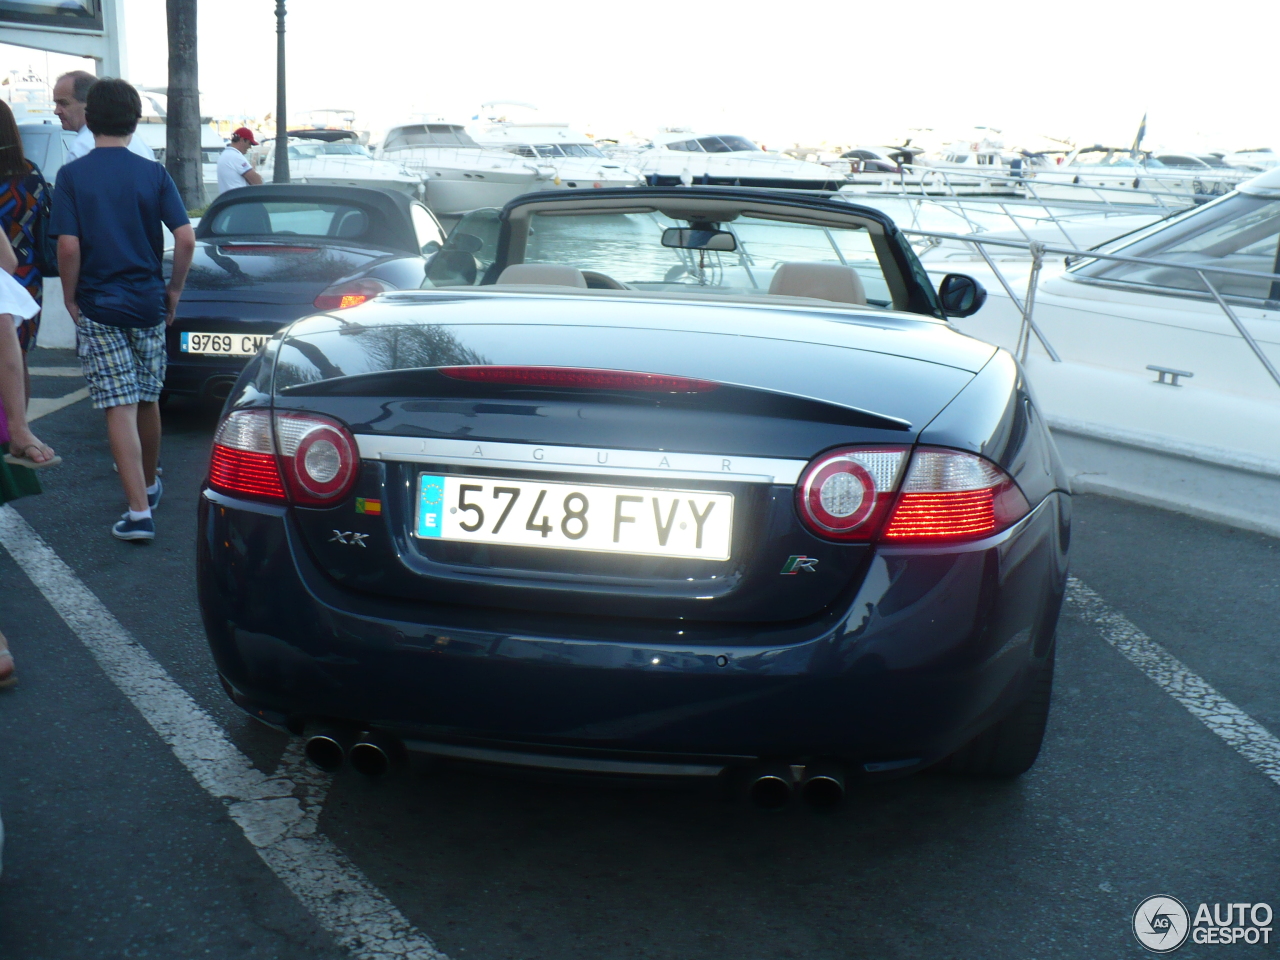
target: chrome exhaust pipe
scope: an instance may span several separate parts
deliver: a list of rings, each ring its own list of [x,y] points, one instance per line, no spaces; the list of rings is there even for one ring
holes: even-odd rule
[[[748,793],[752,801],[763,809],[780,809],[790,800],[793,790],[793,779],[790,767],[784,763],[763,764],[753,771],[748,781]]]
[[[359,736],[349,752],[349,759],[352,767],[365,776],[373,778],[383,776],[403,753],[403,748],[398,740],[372,731],[367,731]]]
[[[308,736],[304,749],[305,756],[316,766],[327,772],[335,772],[341,768],[347,756],[347,747],[351,739],[350,734],[338,727],[326,726],[318,728]]]
[[[808,805],[816,809],[831,809],[839,805],[845,795],[845,776],[840,764],[831,761],[806,765],[806,775],[800,789],[802,797]]]

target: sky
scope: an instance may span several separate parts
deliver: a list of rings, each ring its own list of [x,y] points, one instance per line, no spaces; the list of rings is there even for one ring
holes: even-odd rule
[[[1142,0],[1005,3],[914,0],[911,4],[744,0],[729,4],[540,4],[492,0],[487,3],[425,3],[420,0],[287,0],[289,113],[324,107],[354,108],[362,125],[377,132],[424,111],[469,120],[486,100],[513,100],[536,104],[545,120],[567,121],[598,136],[648,135],[661,126],[688,126],[702,133],[739,133],[772,146],[895,142],[916,128],[916,139],[969,139],[974,126],[998,128],[1010,147],[1039,136],[1128,145],[1146,112],[1149,145],[1168,149],[1221,150],[1280,144],[1280,114],[1275,109],[1275,38],[1280,21],[1276,0],[1239,0],[1219,9],[1183,1],[1161,5]],[[260,117],[273,109],[275,92],[275,0],[203,0],[199,17],[200,85],[206,112]],[[167,68],[164,0],[124,0],[129,80],[139,84],[164,85]],[[0,74],[30,65],[43,74],[45,54],[0,44]],[[54,74],[80,64],[74,58],[48,55]]]

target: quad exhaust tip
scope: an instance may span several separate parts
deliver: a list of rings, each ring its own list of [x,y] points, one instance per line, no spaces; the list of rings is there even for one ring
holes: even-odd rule
[[[813,763],[792,765],[781,762],[763,763],[752,770],[747,780],[747,792],[754,804],[763,809],[775,810],[784,807],[796,792],[814,810],[829,810],[838,806],[843,800],[846,791],[843,765],[834,761],[819,761]]]
[[[366,731],[359,736],[349,752],[349,759],[352,767],[360,773],[371,778],[379,777],[386,773],[403,751],[403,746],[395,739],[373,732]]]
[[[835,763],[822,762],[808,765],[805,771],[805,776],[800,789],[802,797],[808,805],[816,809],[833,809],[841,803],[845,794],[845,782],[844,773],[840,765]]]
[[[794,780],[791,767],[783,762],[762,764],[753,771],[748,782],[748,793],[753,803],[760,808],[772,810],[780,809],[788,803],[794,791]]]
[[[349,728],[336,725],[324,725],[308,728],[304,749],[305,755],[314,765],[327,772],[338,772],[347,761],[358,772],[368,777],[375,778],[387,773],[404,752],[403,745],[397,739],[372,731],[357,732],[359,728]]]
[[[322,728],[308,736],[304,748],[305,755],[315,766],[327,772],[335,772],[342,767],[347,755],[347,745],[350,741],[350,737],[338,728]]]

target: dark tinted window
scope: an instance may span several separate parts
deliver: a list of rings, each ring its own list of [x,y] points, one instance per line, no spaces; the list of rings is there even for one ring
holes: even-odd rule
[[[666,147],[670,150],[681,152],[704,152],[697,139],[668,143]]]
[[[758,151],[759,149],[755,144],[743,137],[734,135],[722,135],[713,139],[718,139],[723,145],[722,150],[735,152],[742,151]]]
[[[348,204],[313,202],[270,202],[248,201],[233,204],[220,211],[211,224],[210,233],[217,236],[251,235],[306,236],[352,239],[363,237],[370,227],[370,216],[363,208]]]

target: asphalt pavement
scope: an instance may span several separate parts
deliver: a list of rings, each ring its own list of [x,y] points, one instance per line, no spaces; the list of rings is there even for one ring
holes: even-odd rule
[[[1263,770],[1267,731],[1280,732],[1280,664],[1275,655],[1280,609],[1280,540],[1112,499],[1076,497],[1072,573],[1119,619],[1157,644],[1257,724],[1235,741],[1151,679],[1096,615],[1070,604],[1060,621],[1057,685],[1046,745],[1037,766],[1014,783],[975,781],[928,774],[856,790],[831,814],[796,806],[771,814],[711,791],[541,781],[418,764],[374,783],[346,770],[328,782],[317,831],[437,949],[455,960],[601,960],[605,958],[1104,958],[1145,956],[1130,927],[1134,910],[1145,897],[1167,893],[1188,905],[1266,902],[1280,911],[1280,780]],[[0,623],[16,656],[21,682],[0,696],[0,807],[7,833],[0,889],[0,956],[20,960],[87,958],[338,958],[398,955],[353,942],[340,946],[313,902],[297,897],[227,807],[195,778],[9,552],[0,547]],[[67,459],[45,477],[46,492],[12,507],[253,766],[269,776],[279,766],[290,739],[246,718],[228,702],[213,672],[193,587],[195,507],[215,419],[210,411],[176,403],[165,409],[164,496],[153,546],[118,543],[108,534],[123,505],[100,414],[80,400],[40,417],[35,430]],[[1185,943],[1176,956],[1272,956],[1278,947]],[[75,376],[41,376],[34,395],[56,400],[83,386]],[[41,350],[31,356],[37,368],[74,366],[66,352]]]

